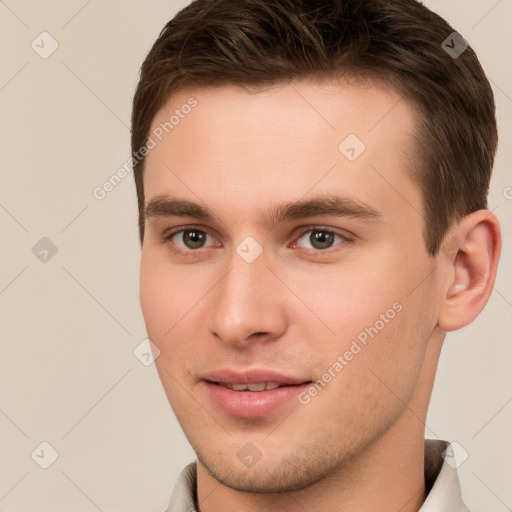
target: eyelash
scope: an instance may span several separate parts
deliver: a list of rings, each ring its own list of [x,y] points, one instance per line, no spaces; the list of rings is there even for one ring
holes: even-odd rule
[[[299,235],[296,236],[296,241],[292,243],[296,245],[297,241],[303,237],[307,233],[317,231],[333,235],[342,239],[341,242],[329,248],[323,250],[306,248],[304,250],[311,254],[326,254],[337,250],[336,247],[345,243],[343,242],[352,242],[352,238],[351,238],[345,234],[329,228],[317,225],[312,226],[308,226],[301,230]],[[172,238],[178,234],[188,231],[197,231],[213,238],[215,238],[208,230],[200,227],[191,225],[175,229],[163,235],[163,242],[167,243],[171,242]],[[173,251],[181,255],[189,257],[194,255],[209,247],[202,247],[197,249],[189,249],[187,250],[172,248]]]

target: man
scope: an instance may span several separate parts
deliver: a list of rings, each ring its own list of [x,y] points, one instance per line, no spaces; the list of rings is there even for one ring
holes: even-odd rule
[[[140,300],[149,337],[160,352],[155,364],[171,405],[199,460],[185,468],[172,493],[168,511],[370,511],[465,511],[455,468],[443,460],[449,446],[445,441],[424,439],[425,420],[439,356],[446,333],[467,325],[482,311],[492,290],[501,246],[499,223],[485,203],[497,141],[492,90],[472,49],[445,21],[415,0],[197,0],[178,13],[165,27],[144,62],[133,105],[132,144],[142,246]]]

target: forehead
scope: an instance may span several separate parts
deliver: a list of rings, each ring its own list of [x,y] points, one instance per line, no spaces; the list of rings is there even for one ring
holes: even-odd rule
[[[412,208],[421,209],[421,200],[418,188],[411,178],[415,112],[410,103],[395,90],[382,84],[318,82],[300,80],[252,90],[232,85],[205,89],[184,89],[171,96],[167,103],[156,115],[151,128],[152,148],[146,159],[144,181],[146,203],[157,195],[166,194],[207,202],[210,208],[235,213],[235,207],[248,214],[250,210],[304,197],[308,194],[341,192],[383,211],[388,210],[398,218]]]

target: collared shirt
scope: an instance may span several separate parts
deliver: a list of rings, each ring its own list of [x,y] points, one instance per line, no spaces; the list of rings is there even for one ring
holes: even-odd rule
[[[418,512],[470,512],[462,500],[460,485],[457,470],[448,462],[450,458],[443,459],[443,453],[451,446],[447,441],[428,439],[425,442],[425,480],[427,497]],[[195,499],[197,493],[196,462],[188,465],[181,473],[174,487],[168,507],[165,512],[197,512],[197,505]]]

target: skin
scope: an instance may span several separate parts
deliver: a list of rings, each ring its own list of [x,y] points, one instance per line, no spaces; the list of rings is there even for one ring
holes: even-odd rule
[[[424,213],[420,191],[411,178],[415,110],[394,89],[375,84],[301,81],[253,90],[230,86],[199,90],[187,89],[174,94],[153,120],[154,129],[193,95],[199,104],[150,151],[146,161],[144,184],[146,203],[163,194],[200,203],[215,212],[216,221],[153,214],[147,218],[141,258],[140,301],[149,337],[161,352],[155,363],[170,403],[188,439],[198,456],[198,499],[201,512],[274,510],[417,511],[425,498],[423,467],[425,420],[439,355],[446,332],[470,323],[486,304],[494,281],[500,248],[499,224],[493,214],[483,209],[453,225],[437,257],[428,256],[423,237]],[[210,399],[200,376],[217,368],[268,368],[316,382],[366,327],[373,325],[396,302],[403,307],[306,406],[293,399],[263,418],[245,419],[224,414]],[[324,214],[265,226],[260,215],[278,204],[311,198],[323,194],[344,195],[381,212],[377,220]],[[367,148],[355,161],[349,161],[337,148],[348,134],[356,134]],[[251,264],[243,260],[235,250],[248,235],[257,240],[264,252]],[[165,240],[171,229],[194,227],[208,233],[202,248],[190,248],[183,231]],[[236,455],[249,441],[261,454],[261,459],[249,469]],[[328,249],[311,244],[312,229],[339,232]]]

